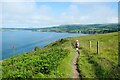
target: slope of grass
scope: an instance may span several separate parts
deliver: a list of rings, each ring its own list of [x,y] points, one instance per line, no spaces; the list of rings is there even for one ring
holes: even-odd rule
[[[60,40],[59,40],[50,44],[44,48],[43,49],[39,49],[38,47],[34,50],[36,51],[29,52],[25,54],[20,55],[4,60],[2,66],[2,77],[5,78],[52,78],[65,77],[63,78],[68,77],[72,77],[72,72],[71,67],[67,67],[70,66],[70,63],[67,63],[66,60],[69,62],[70,62],[72,58],[72,54],[66,46],[69,46],[70,44],[68,40],[66,39],[62,39]],[[68,73],[69,72],[71,73]]]
[[[0,61],[0,79],[2,79],[2,61]]]
[[[78,39],[80,43],[80,48],[79,46],[80,51],[80,55],[78,59],[78,66],[80,73],[80,74],[83,79],[86,78],[119,78],[120,76],[120,67],[118,67],[118,34],[116,33],[108,33],[110,34],[105,34],[93,35],[78,37],[71,38],[61,39],[52,43],[41,49],[37,47],[36,46],[35,51],[33,51],[23,54],[4,60],[2,64],[2,71],[3,69],[2,76],[4,78],[72,78],[73,76],[73,74],[72,61],[75,55],[75,41]],[[100,48],[100,52],[98,55],[96,52],[96,42],[99,41]],[[92,43],[92,46],[93,47],[89,48],[89,41],[93,42]]]
[[[78,63],[79,69],[81,72],[82,79],[83,78],[120,78],[120,67],[118,67],[118,33],[110,33],[108,34],[94,35],[83,37],[77,37],[73,39],[73,44],[76,39],[78,39],[80,42],[80,55]],[[96,47],[97,45],[97,41],[99,41],[99,54],[97,54],[97,49],[96,51],[97,47]],[[91,41],[91,49],[89,46],[89,41]]]

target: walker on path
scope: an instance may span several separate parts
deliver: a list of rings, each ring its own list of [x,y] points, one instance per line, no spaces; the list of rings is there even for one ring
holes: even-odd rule
[[[75,44],[76,48],[76,52],[79,53],[79,41],[77,39]]]

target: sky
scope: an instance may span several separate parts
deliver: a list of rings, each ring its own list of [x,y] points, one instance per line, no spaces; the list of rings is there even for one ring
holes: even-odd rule
[[[0,11],[0,23],[3,25],[0,25],[0,27],[7,28],[37,28],[50,27],[58,25],[75,24],[96,24],[113,23],[117,23],[118,21],[118,0],[108,0],[111,2],[109,2],[106,0],[106,2],[102,0],[96,0],[98,1],[92,0],[90,2],[86,0],[82,1],[84,0],[69,0],[71,1],[65,0],[57,1],[51,0],[51,2],[49,2],[46,0],[44,0],[44,2],[36,0],[31,0],[27,1],[21,0],[16,1],[16,0],[5,0],[0,3],[1,8]]]

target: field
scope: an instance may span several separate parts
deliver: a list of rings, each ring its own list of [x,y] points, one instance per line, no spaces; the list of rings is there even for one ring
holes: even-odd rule
[[[82,78],[120,78],[120,67],[118,67],[118,34],[116,31],[115,33],[101,34],[92,35],[79,37],[69,38],[61,39],[50,44],[43,48],[35,47],[34,51],[28,52],[24,54],[19,55],[14,57],[3,60],[2,65],[2,77],[5,78],[71,78],[73,77],[73,73],[72,62],[75,55],[75,48],[74,44],[76,40],[79,40],[80,44],[79,51],[80,49],[80,54],[78,60],[78,69],[80,72],[81,79]],[[96,42],[99,41],[99,54],[97,54],[96,49]],[[91,41],[91,49],[89,46],[89,41]]]
[[[118,67],[118,33],[112,33],[108,34],[95,35],[83,37],[77,37],[71,40],[75,41],[77,38],[80,42],[80,46],[81,44],[80,50],[80,54],[78,64],[79,69],[81,73],[82,78],[120,78],[120,67]],[[97,41],[99,41],[99,54],[97,54]],[[91,49],[89,46],[89,41],[91,41]]]

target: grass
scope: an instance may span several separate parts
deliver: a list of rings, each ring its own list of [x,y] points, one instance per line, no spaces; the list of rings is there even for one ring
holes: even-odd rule
[[[0,61],[0,79],[2,79],[2,61]]]
[[[72,40],[75,41],[77,38],[80,42],[80,48],[81,46],[80,53],[81,51],[78,63],[79,69],[81,72],[82,79],[83,78],[120,78],[120,68],[118,66],[118,33],[111,33],[107,34],[100,34],[82,37],[76,37]],[[97,44],[96,46],[97,41],[99,41],[99,45],[100,45],[99,51],[100,51],[98,55],[96,49]],[[90,50],[89,46],[89,41],[91,41],[92,46]]]
[[[72,65],[73,59],[75,56],[75,45],[74,45],[76,40],[79,40],[80,44],[80,48],[79,46],[80,51],[80,55],[78,59],[78,68],[80,72],[80,74],[83,79],[88,78],[119,78],[120,76],[120,67],[118,67],[118,36],[117,32],[113,33],[105,34],[100,34],[85,36],[69,38],[61,39],[52,43],[48,45],[44,48],[40,49],[41,48],[36,47],[35,51],[33,51],[23,54],[4,60],[3,61],[2,67],[3,73],[2,72],[3,78],[15,77],[16,78],[49,78],[72,78],[73,76],[73,67]],[[96,52],[96,43],[98,40],[100,44],[100,51],[98,55]],[[89,48],[89,41],[91,41],[91,48]]]
[[[66,74],[60,77],[64,78],[69,78],[73,77],[73,73],[72,66],[71,67],[72,63],[74,54],[73,55],[74,52],[72,48],[71,50],[70,44],[70,40],[69,43],[68,41],[66,45],[65,45],[68,50],[70,50],[70,52],[68,56],[62,61],[61,62],[60,67],[59,65],[58,70],[61,72],[59,73],[63,73]],[[68,74],[68,72],[69,72],[69,73]]]
[[[2,71],[2,77],[5,78],[57,78],[61,77],[63,78],[72,77],[73,73],[72,75],[71,64],[72,63],[70,63],[73,57],[72,54],[73,56],[72,52],[68,51],[71,50],[66,46],[70,46],[70,41],[67,39],[63,39],[59,40],[50,44],[44,48],[43,49],[39,49],[37,46],[35,49],[35,51],[27,52],[29,53],[19,55],[11,58],[9,58],[5,60],[3,60],[2,69],[3,73]],[[69,62],[66,62],[67,61]],[[69,72],[71,73],[68,73]]]

